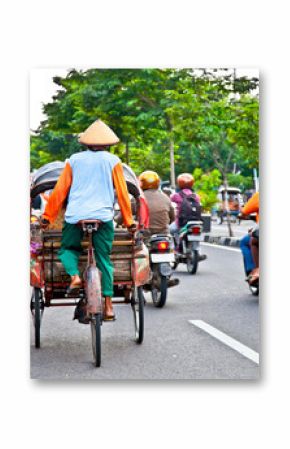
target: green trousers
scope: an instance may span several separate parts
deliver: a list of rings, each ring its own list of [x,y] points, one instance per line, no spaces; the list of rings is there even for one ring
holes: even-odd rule
[[[114,236],[114,230],[113,221],[102,223],[97,232],[93,232],[93,245],[96,264],[102,274],[102,291],[104,296],[113,296],[113,265],[110,259],[110,255]],[[78,266],[79,258],[83,250],[82,249],[81,243],[83,236],[83,232],[82,228],[74,224],[71,224],[64,222],[61,245],[58,255],[67,273],[72,276],[73,275],[80,274]]]

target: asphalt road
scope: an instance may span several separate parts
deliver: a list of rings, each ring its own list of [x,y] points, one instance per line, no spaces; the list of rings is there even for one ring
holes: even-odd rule
[[[188,275],[185,264],[178,267],[176,274],[180,279],[180,285],[169,290],[168,302],[162,310],[153,307],[149,294],[146,294],[147,303],[145,309],[145,337],[142,345],[137,345],[134,340],[133,316],[129,305],[116,305],[117,320],[113,323],[104,323],[102,327],[102,365],[99,369],[93,366],[89,326],[82,325],[72,319],[73,307],[52,307],[44,311],[41,332],[41,349],[35,349],[33,345],[33,329],[31,325],[31,377],[37,379],[91,379],[114,380],[131,379],[155,380],[164,379],[259,379],[259,364],[239,352],[189,321],[201,320],[235,340],[258,353],[259,349],[259,306],[258,299],[250,294],[244,279],[241,255],[237,249],[202,244],[202,250],[209,258],[200,264],[198,274]]]

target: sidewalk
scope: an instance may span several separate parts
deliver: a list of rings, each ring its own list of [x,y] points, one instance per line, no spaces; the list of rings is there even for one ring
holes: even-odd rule
[[[202,241],[209,243],[219,245],[235,247],[239,247],[240,245],[240,239],[235,237],[234,237],[214,236],[210,234],[205,234],[204,236],[204,240]]]
[[[231,225],[233,232],[234,236],[229,238],[229,234],[227,224],[225,223],[221,225],[218,224],[214,221],[212,221],[211,226],[211,232],[203,234],[203,241],[213,244],[220,245],[235,247],[239,247],[241,238],[247,234],[249,228],[254,226],[254,223],[249,221],[245,222],[241,222],[240,225],[232,223]]]

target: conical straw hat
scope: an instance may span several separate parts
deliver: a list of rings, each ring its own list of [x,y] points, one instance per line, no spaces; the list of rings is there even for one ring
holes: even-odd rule
[[[102,145],[100,146],[113,145],[119,143],[119,139],[116,135],[105,123],[100,120],[97,120],[87,128],[84,132],[79,135],[78,140],[81,144],[91,146]]]

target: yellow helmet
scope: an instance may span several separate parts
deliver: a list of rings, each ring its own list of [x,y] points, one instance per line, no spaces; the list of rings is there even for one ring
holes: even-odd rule
[[[141,173],[139,177],[140,185],[142,189],[142,190],[153,189],[158,189],[158,188],[160,184],[160,179],[157,173],[153,171],[149,171],[149,170]]]

